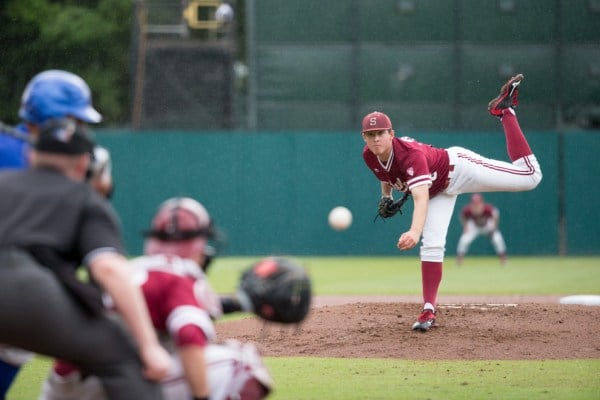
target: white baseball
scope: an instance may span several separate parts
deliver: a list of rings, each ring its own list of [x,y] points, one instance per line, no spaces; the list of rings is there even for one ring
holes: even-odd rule
[[[353,218],[352,214],[348,208],[341,206],[339,206],[332,209],[329,214],[328,219],[329,224],[334,230],[341,231],[349,228],[352,223]]]

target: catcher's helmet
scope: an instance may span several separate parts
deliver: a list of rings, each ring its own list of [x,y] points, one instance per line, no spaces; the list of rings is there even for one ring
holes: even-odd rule
[[[143,233],[147,238],[145,242],[145,253],[150,255],[161,254],[172,255],[197,260],[203,255],[205,260],[201,268],[206,269],[208,262],[213,255],[214,249],[207,247],[207,240],[214,237],[215,231],[210,216],[204,206],[192,198],[184,197],[177,197],[169,199],[162,203],[153,219],[151,229]]]
[[[92,105],[90,88],[82,78],[70,72],[59,70],[48,70],[38,74],[32,78],[26,87],[22,96],[19,115],[23,120],[36,124],[40,124],[51,118],[71,116],[85,122],[92,123],[97,123],[102,120],[102,116]]]

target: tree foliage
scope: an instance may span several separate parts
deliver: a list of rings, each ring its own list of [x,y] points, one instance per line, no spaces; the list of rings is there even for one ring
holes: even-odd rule
[[[130,49],[133,3],[125,0],[90,0],[84,1],[54,0],[6,0],[0,18],[0,52],[2,59],[0,66],[0,119],[14,124],[18,119],[17,113],[21,94],[29,79],[37,73],[47,69],[64,69],[80,75],[91,86],[94,105],[104,115],[104,124],[115,125],[126,123],[129,117]]]

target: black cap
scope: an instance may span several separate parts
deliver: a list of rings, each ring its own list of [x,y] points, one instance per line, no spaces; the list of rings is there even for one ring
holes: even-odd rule
[[[95,141],[92,134],[85,125],[79,124],[74,120],[67,118],[47,120],[40,128],[39,136],[35,144],[35,149],[41,152],[55,153],[75,155],[87,153],[93,153],[93,149],[95,145]]]

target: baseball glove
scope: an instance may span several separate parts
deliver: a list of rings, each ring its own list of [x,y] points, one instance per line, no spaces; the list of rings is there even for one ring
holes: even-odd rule
[[[402,198],[394,202],[391,197],[383,197],[379,200],[378,207],[378,213],[375,218],[375,221],[379,217],[384,218],[388,218],[393,216],[398,212],[402,214],[401,208],[407,200],[410,194],[407,190],[404,194]]]
[[[258,262],[243,272],[240,281],[238,293],[241,303],[245,304],[244,308],[253,313],[264,320],[283,323],[297,323],[303,321],[309,311],[311,300],[311,281],[305,270],[289,258],[277,257],[268,257]]]

